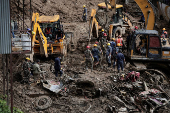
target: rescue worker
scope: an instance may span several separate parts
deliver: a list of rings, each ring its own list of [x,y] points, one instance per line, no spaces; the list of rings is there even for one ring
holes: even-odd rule
[[[23,82],[29,82],[31,70],[30,62],[30,58],[26,57],[26,58],[23,64],[23,72],[24,70]]]
[[[116,40],[116,44],[120,43],[120,44],[122,48],[123,49],[125,45],[124,44],[123,38],[121,36],[120,34]]]
[[[101,48],[103,52],[103,54],[105,54],[106,48],[106,38],[102,37],[101,40]]]
[[[162,29],[162,33],[163,35],[166,30],[166,28],[164,28]]]
[[[98,40],[99,41],[101,41],[102,37],[104,37],[104,29],[102,29],[99,35]]]
[[[108,64],[108,67],[112,66],[111,65],[111,59],[112,47],[111,48],[110,43],[107,43],[106,58],[106,60]]]
[[[60,67],[61,63],[60,62],[61,56],[57,56],[59,57],[55,58],[55,66],[54,64],[55,72],[55,76],[58,77],[58,71],[60,74],[60,78],[62,76],[63,72],[61,66]]]
[[[141,15],[141,19],[138,21],[141,22],[145,23],[145,19],[143,13]]]
[[[87,22],[87,9],[85,5],[83,5],[83,7],[84,9],[82,18],[84,22]]]
[[[124,66],[125,58],[123,54],[122,55],[122,50],[120,48],[119,51],[117,55],[116,62],[117,60],[117,69],[119,74],[120,72],[120,67],[123,72],[124,70]]]
[[[94,60],[94,66],[98,65],[99,63],[99,56],[100,52],[98,48],[97,49],[97,44],[94,44],[94,48],[92,49],[92,53]]]
[[[117,47],[116,46],[115,44],[114,47],[112,49],[112,57],[114,61],[113,64],[113,68],[115,68],[116,62],[117,51],[119,51],[117,49],[119,48]]]
[[[85,47],[88,49],[84,52],[86,54],[84,55],[85,57],[86,70],[88,70],[88,65],[90,62],[91,66],[91,72],[93,69],[93,63],[94,59],[92,54],[90,50],[90,46]]]
[[[112,38],[112,42],[111,40],[110,45],[112,48],[112,56],[113,54],[113,50],[116,46],[115,38]]]
[[[41,71],[39,63],[40,63],[40,60],[38,60],[34,63],[33,68],[33,76],[35,81],[39,79],[41,77],[45,78],[44,77],[44,71]]]
[[[48,24],[46,29],[45,27],[45,35],[47,39],[52,39],[52,28],[50,24]]]
[[[31,36],[31,29],[29,28],[27,28],[27,32],[25,33],[27,33],[30,38]]]
[[[132,31],[138,30],[138,26],[135,26],[134,30]]]

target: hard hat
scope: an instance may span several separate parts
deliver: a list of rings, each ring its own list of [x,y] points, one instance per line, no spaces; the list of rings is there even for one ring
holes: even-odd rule
[[[110,43],[107,43],[107,46],[110,46]]]
[[[113,41],[115,41],[115,38],[112,38]]]
[[[138,29],[138,26],[135,26],[135,29]]]
[[[120,46],[122,45],[119,43],[117,43],[118,48]]]
[[[88,49],[91,47],[89,46],[85,47]]]
[[[167,34],[166,30],[165,32],[164,30],[164,34]]]
[[[166,30],[164,27],[162,30]]]
[[[104,29],[101,30],[104,31]]]
[[[83,9],[84,8],[87,6],[83,5]]]
[[[95,44],[98,44],[98,42],[95,42]]]
[[[95,48],[97,45],[98,44],[94,44]]]
[[[26,57],[26,60],[30,60],[30,58],[28,57]]]
[[[121,38],[121,35],[119,35],[118,38]]]
[[[106,32],[105,34],[104,32],[104,36],[107,36]]]
[[[32,29],[28,28],[26,29],[29,31]]]

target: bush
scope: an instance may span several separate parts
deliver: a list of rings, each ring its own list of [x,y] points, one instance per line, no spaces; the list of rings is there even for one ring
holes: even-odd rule
[[[7,103],[6,101],[2,99],[2,96],[0,96],[0,113],[10,113],[10,109],[8,108]],[[24,113],[22,111],[17,108],[13,107],[13,113]]]

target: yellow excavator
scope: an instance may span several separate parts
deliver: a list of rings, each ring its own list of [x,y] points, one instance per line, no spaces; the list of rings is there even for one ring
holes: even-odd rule
[[[45,15],[39,16],[39,13],[33,13],[32,19],[33,29],[32,44],[34,55],[39,55],[47,57],[50,55],[59,55],[66,56],[67,52],[67,45],[70,43],[67,40],[68,36],[67,38],[68,35],[64,35],[67,33],[64,33],[63,28],[63,27],[60,22],[60,17],[59,15],[49,16],[43,16]]]
[[[105,2],[98,4],[98,8],[97,12],[96,9],[92,9],[91,13],[89,29],[89,38],[90,40],[92,36],[93,37],[98,38],[99,36],[99,32],[103,27],[109,34],[109,39],[114,37],[114,38],[119,35],[125,34],[126,27],[133,27],[133,23],[129,17],[124,13],[123,12],[123,5],[117,4],[116,5],[116,0],[108,0],[111,2],[109,2],[106,0],[105,1]],[[147,30],[152,30],[154,27],[155,21],[155,17],[154,12],[151,5],[149,4],[148,0],[135,0],[135,1],[138,5],[142,11],[143,14],[146,21],[145,20],[145,25]],[[141,24],[140,22],[139,24]]]

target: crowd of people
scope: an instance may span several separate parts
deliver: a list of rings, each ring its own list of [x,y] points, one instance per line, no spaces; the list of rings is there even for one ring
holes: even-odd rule
[[[88,69],[88,64],[91,64],[91,70],[93,70],[93,66],[103,65],[101,64],[102,58],[102,56],[105,56],[107,64],[108,64],[108,67],[110,67],[112,66],[114,69],[116,65],[117,67],[118,72],[120,72],[120,68],[123,72],[124,68],[124,65],[123,67],[125,60],[125,58],[122,52],[122,51],[124,48],[125,44],[122,37],[119,35],[116,39],[114,38],[110,41],[111,42],[107,41],[107,35],[104,31],[104,29],[102,29],[102,31],[98,39],[93,46],[93,47],[91,50],[89,45],[85,48],[87,48],[85,52],[84,51],[86,70]],[[113,66],[112,64],[113,62]]]

